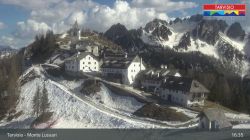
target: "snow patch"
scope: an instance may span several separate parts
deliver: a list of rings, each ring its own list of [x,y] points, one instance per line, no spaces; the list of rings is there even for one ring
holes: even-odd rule
[[[110,91],[104,86],[102,84],[101,89],[101,91],[93,95],[92,98],[96,103],[100,103],[100,102],[104,105],[110,108],[118,110],[124,112],[124,113],[133,114],[133,113],[144,105],[143,103],[137,101],[135,98],[126,96],[122,96],[115,94]]]
[[[178,112],[182,113],[191,118],[196,118],[198,114],[198,112],[193,111],[180,107],[169,107],[172,109],[176,110],[176,112]]]
[[[244,54],[244,49],[245,43],[237,41],[234,40],[225,35],[224,33],[220,32],[219,31],[220,38],[224,41],[228,43],[234,47],[234,48],[238,50],[242,53]]]

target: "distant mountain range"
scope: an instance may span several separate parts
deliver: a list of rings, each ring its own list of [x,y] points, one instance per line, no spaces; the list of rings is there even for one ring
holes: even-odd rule
[[[245,50],[250,47],[246,42],[249,42],[249,38],[247,34],[238,22],[229,25],[223,20],[211,19],[207,19],[201,15],[195,15],[188,18],[181,19],[177,18],[174,20],[168,22],[163,20],[156,19],[146,24],[146,26],[138,29],[134,29],[128,30],[124,25],[120,24],[115,24],[108,30],[103,35],[114,42],[123,47],[124,50],[135,53],[138,52],[149,52],[153,50],[169,49],[172,51],[182,53],[187,53],[197,52],[202,54],[216,59],[221,61],[222,65],[230,65],[230,67],[236,68],[239,73],[245,73],[248,69],[249,61],[247,60],[250,56]],[[238,68],[242,68],[239,70]]]
[[[12,55],[12,54],[17,52],[19,50],[14,49],[9,46],[0,45],[0,58],[4,58],[3,57]]]

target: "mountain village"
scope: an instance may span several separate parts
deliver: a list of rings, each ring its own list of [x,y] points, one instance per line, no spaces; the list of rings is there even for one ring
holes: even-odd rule
[[[101,35],[87,29],[83,29],[78,25],[77,19],[70,29],[65,33],[55,35],[57,49],[43,62],[35,62],[33,50],[39,51],[31,47],[36,47],[36,43],[32,44],[22,51],[25,55],[22,66],[23,72],[18,81],[21,86],[20,91],[20,100],[17,106],[17,111],[18,116],[10,122],[6,121],[0,127],[10,127],[21,126],[30,127],[31,122],[38,120],[32,118],[33,114],[25,109],[28,106],[32,106],[34,100],[31,95],[35,98],[38,91],[43,87],[43,91],[47,91],[51,108],[47,109],[55,114],[51,119],[44,123],[37,124],[32,126],[34,128],[93,128],[188,128],[195,128],[203,130],[216,130],[238,128],[245,127],[250,121],[250,116],[247,114],[238,114],[231,110],[219,104],[207,100],[211,87],[206,87],[201,80],[194,76],[185,76],[182,71],[169,65],[165,65],[161,64],[158,68],[147,65],[151,58],[146,59],[139,53],[142,51],[135,51],[135,46],[131,47],[133,51],[118,47],[99,36]],[[150,29],[158,25],[163,26],[163,21],[155,20],[146,25]],[[170,30],[165,27],[161,30],[166,30],[165,38],[168,37]],[[108,33],[115,38],[120,38],[116,34]],[[198,69],[203,66],[196,65],[191,68]],[[117,24],[119,30],[124,30],[120,24]],[[144,35],[141,35],[143,39],[148,41]],[[162,51],[160,48],[154,48],[158,51]],[[30,84],[37,88],[30,88]],[[141,33],[147,34],[145,30]],[[67,123],[72,124],[72,126],[67,125]],[[196,45],[200,43],[195,42]]]
[[[65,72],[71,75],[89,75],[103,79],[113,83],[117,83],[125,86],[136,87],[143,92],[149,93],[158,98],[167,104],[175,104],[184,108],[203,107],[207,96],[210,91],[203,85],[195,79],[187,77],[183,77],[177,70],[172,70],[162,64],[161,69],[155,69],[147,68],[142,58],[138,54],[118,53],[113,53],[109,51],[101,51],[99,45],[89,45],[86,39],[88,37],[82,37],[81,34],[82,31],[76,21],[70,31],[66,34],[62,35],[62,39],[68,36],[71,39],[66,43],[57,42],[62,48],[66,48],[75,53],[70,57],[65,59],[65,64],[64,66]],[[202,129],[213,130],[232,128],[232,124],[227,119],[224,113],[222,113],[218,108],[207,108],[199,115],[200,121],[198,127]]]

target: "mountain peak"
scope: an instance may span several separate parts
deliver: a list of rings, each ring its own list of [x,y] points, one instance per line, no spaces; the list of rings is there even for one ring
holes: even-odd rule
[[[238,22],[236,22],[232,24],[229,28],[227,32],[227,36],[234,39],[240,39],[242,41],[244,39],[245,35],[246,35],[244,30],[242,28],[241,24]]]
[[[198,22],[202,20],[203,20],[203,15],[199,14],[195,15],[192,15],[189,19],[191,20],[189,21]]]
[[[163,25],[167,26],[165,25],[169,24],[164,20],[158,19],[154,19],[154,20],[147,23],[145,27],[146,32],[148,32],[154,30],[154,29]]]
[[[116,30],[127,31],[127,29],[123,24],[119,23],[112,25],[109,30],[114,30],[115,29]]]
[[[219,37],[219,31],[224,32],[225,30],[228,26],[226,22],[222,20],[202,20],[198,25],[193,31],[193,33],[192,33],[195,38],[198,38],[208,43],[209,44],[214,45]]]
[[[116,40],[116,39],[121,37],[122,36],[123,36],[128,33],[128,32],[127,28],[123,25],[119,23],[113,25],[105,32],[104,37],[105,35],[108,39],[112,40]]]

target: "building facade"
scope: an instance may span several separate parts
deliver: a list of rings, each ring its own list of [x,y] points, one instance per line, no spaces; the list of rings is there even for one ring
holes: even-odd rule
[[[160,87],[156,90],[156,94],[163,99],[183,106],[188,107],[200,105],[200,106],[204,105],[204,101],[207,96],[207,95],[209,92],[202,84],[197,81],[190,78],[179,77],[169,76],[163,80],[163,82]]]
[[[129,57],[126,55],[122,57],[120,57],[104,58],[103,61],[103,63],[101,67],[101,71],[104,77],[108,79],[109,80],[121,83],[130,85],[134,83],[136,77],[139,72],[146,69],[146,68],[142,60],[139,56]]]
[[[68,72],[99,72],[100,70],[99,62],[98,58],[91,54],[92,53],[84,52],[80,52],[82,53],[78,53],[69,58],[65,60],[65,70]]]
[[[159,88],[160,87],[162,83],[164,78],[168,76],[172,76],[181,77],[181,74],[176,70],[170,70],[166,68],[161,68],[163,69],[148,69],[140,73],[140,77],[138,77],[137,82],[137,86],[148,92],[155,93],[155,90]]]

